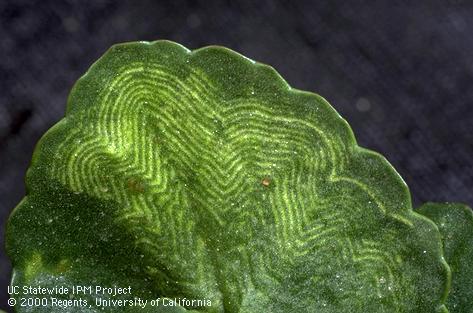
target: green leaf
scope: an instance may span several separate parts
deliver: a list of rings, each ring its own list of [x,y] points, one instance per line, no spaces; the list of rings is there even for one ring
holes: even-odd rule
[[[413,212],[408,189],[398,174],[382,156],[357,146],[350,127],[324,99],[315,94],[293,89],[270,67],[253,61],[223,47],[208,47],[192,51],[169,41],[115,45],[76,83],[69,97],[66,117],[46,133],[38,144],[26,179],[28,194],[11,215],[7,231],[7,249],[15,270],[13,284],[51,284],[58,281],[65,285],[131,286],[134,296],[149,300],[161,297],[211,300],[211,306],[193,306],[195,310],[207,312],[445,312],[444,303],[449,282],[449,270],[442,256],[440,236],[433,222]]]
[[[472,209],[465,205],[452,203],[427,203],[419,208],[418,212],[424,215],[435,222],[439,229],[442,238],[446,262],[450,265],[452,277],[452,286],[447,301],[447,306],[452,313],[468,313],[473,312],[473,213]]]

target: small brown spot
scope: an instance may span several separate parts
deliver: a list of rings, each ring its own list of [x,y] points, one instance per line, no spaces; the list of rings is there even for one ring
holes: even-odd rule
[[[64,273],[69,270],[71,266],[70,261],[66,259],[62,259],[57,265],[55,271],[58,273]]]
[[[145,190],[145,186],[144,182],[143,182],[137,178],[131,178],[127,180],[128,189],[132,192],[139,193],[143,193]]]
[[[270,180],[268,177],[265,177],[262,181],[262,185],[266,187],[267,187],[269,186],[271,181]]]

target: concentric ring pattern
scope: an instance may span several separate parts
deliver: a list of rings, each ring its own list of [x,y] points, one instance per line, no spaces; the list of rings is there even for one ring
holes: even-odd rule
[[[152,43],[133,43],[114,46],[78,81],[70,95],[66,117],[48,133],[38,146],[28,177],[41,176],[41,184],[29,179],[30,194],[40,193],[44,181],[53,182],[74,195],[89,198],[102,205],[79,207],[75,204],[67,210],[100,211],[104,203],[113,207],[111,225],[123,230],[127,239],[123,244],[138,252],[142,259],[135,271],[150,281],[157,295],[212,299],[212,307],[200,309],[212,312],[441,312],[449,272],[442,258],[438,232],[432,223],[412,212],[408,191],[402,180],[385,159],[377,154],[358,147],[348,126],[325,100],[314,94],[291,89],[273,69],[220,47],[207,47],[192,52],[175,43],[160,41]],[[107,265],[106,257],[95,256],[97,264]]]

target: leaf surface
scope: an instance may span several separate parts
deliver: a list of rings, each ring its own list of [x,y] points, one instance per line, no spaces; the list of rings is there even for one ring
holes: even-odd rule
[[[445,258],[451,269],[452,279],[452,286],[447,301],[447,308],[453,313],[469,313],[473,312],[473,213],[472,209],[465,205],[452,203],[426,203],[418,209],[418,212],[424,215],[435,222],[440,231],[444,248]]]
[[[14,265],[14,284],[55,284],[55,280],[69,286],[80,285],[131,286],[135,296],[148,300],[161,297],[211,300],[211,307],[193,307],[203,312],[338,312],[445,312],[444,304],[450,272],[442,257],[440,234],[431,221],[413,212],[407,187],[389,163],[379,154],[358,147],[349,126],[324,99],[315,94],[293,89],[270,67],[253,61],[223,47],[208,47],[192,51],[169,41],[115,45],[76,83],[69,97],[66,117],[46,133],[38,144],[26,179],[28,194],[11,215],[7,232],[7,248]],[[79,312],[95,312],[93,308],[71,308]]]

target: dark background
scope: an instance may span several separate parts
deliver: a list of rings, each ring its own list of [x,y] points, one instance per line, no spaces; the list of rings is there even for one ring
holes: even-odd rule
[[[0,1],[0,242],[3,242],[4,228],[8,214],[25,194],[24,178],[35,144],[42,134],[63,116],[67,96],[73,84],[100,55],[112,44],[125,41],[167,39],[176,41],[191,49],[211,44],[224,45],[253,59],[274,66],[293,87],[316,92],[325,97],[350,123],[361,145],[383,153],[409,184],[415,206],[427,201],[456,201],[473,205],[473,37],[473,1],[467,1],[234,1],[79,1],[13,1]],[[10,265],[2,246],[0,257],[0,308],[6,308],[7,286],[10,279]]]

